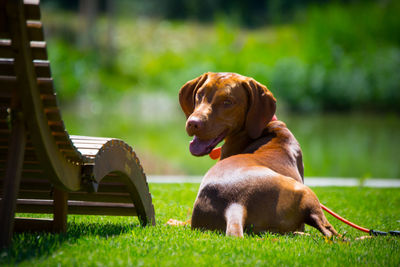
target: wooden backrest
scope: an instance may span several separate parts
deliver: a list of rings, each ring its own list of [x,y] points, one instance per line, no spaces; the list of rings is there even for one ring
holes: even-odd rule
[[[0,172],[4,172],[9,147],[10,127],[13,117],[19,114],[23,116],[28,133],[21,179],[16,206],[17,212],[41,213],[54,213],[53,196],[54,186],[68,192],[68,213],[73,214],[138,215],[142,224],[155,223],[152,201],[145,175],[136,154],[130,146],[118,139],[74,136],[69,136],[65,129],[58,106],[48,59],[38,1],[30,1],[0,0],[0,168]],[[4,190],[0,182],[0,191]],[[4,176],[0,173],[0,179]]]
[[[15,112],[23,112],[29,133],[25,154],[24,172],[31,172],[32,176],[44,177],[51,180],[51,182],[61,188],[74,191],[81,188],[81,167],[84,160],[81,154],[75,147],[65,129],[58,106],[49,64],[43,30],[43,26],[40,20],[40,14],[39,1],[11,1],[1,0],[0,11],[0,118],[0,167],[3,171],[8,147],[7,144],[10,132],[10,122]]]

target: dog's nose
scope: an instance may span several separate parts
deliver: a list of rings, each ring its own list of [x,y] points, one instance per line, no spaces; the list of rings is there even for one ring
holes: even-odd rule
[[[196,134],[196,132],[200,131],[204,126],[204,122],[198,117],[190,117],[187,122],[186,127],[189,134],[190,135]]]

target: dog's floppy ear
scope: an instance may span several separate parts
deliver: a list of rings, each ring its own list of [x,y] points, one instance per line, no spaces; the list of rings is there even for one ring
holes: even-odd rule
[[[193,113],[195,104],[195,96],[197,91],[202,85],[206,80],[208,76],[208,72],[190,81],[183,85],[179,92],[179,100],[181,107],[187,118]]]
[[[255,139],[259,137],[266,126],[271,120],[276,110],[276,100],[272,94],[267,88],[267,87],[259,83],[253,79],[249,78],[249,79],[243,82],[243,86],[247,89],[249,97],[248,105],[248,109],[245,126],[248,134],[251,138]]]

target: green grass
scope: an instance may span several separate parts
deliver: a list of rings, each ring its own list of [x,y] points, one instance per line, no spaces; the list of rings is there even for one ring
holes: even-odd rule
[[[198,184],[150,184],[156,213],[157,226],[140,228],[137,218],[88,216],[69,216],[68,230],[66,234],[19,234],[14,236],[14,242],[11,248],[0,253],[0,265],[17,264],[24,266],[130,266],[211,266],[256,266],[275,265],[298,266],[357,266],[361,265],[376,266],[398,266],[400,262],[400,238],[387,236],[364,240],[354,240],[363,234],[352,229],[327,215],[328,219],[341,234],[347,233],[348,242],[337,240],[326,240],[316,230],[306,226],[306,232],[310,233],[311,237],[301,236],[264,234],[260,236],[252,236],[246,235],[244,239],[229,238],[217,233],[193,231],[186,227],[171,227],[163,225],[170,218],[187,220],[198,189]],[[330,187],[332,188],[313,188],[321,202],[354,222],[366,227],[381,230],[400,229],[400,189],[342,188]]]

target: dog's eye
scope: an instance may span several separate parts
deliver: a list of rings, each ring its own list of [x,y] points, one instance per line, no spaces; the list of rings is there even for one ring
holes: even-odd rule
[[[204,92],[199,92],[196,96],[196,100],[198,101],[202,100],[204,94],[202,93]]]
[[[223,101],[224,106],[231,106],[233,103],[233,101],[229,99],[227,99]]]

